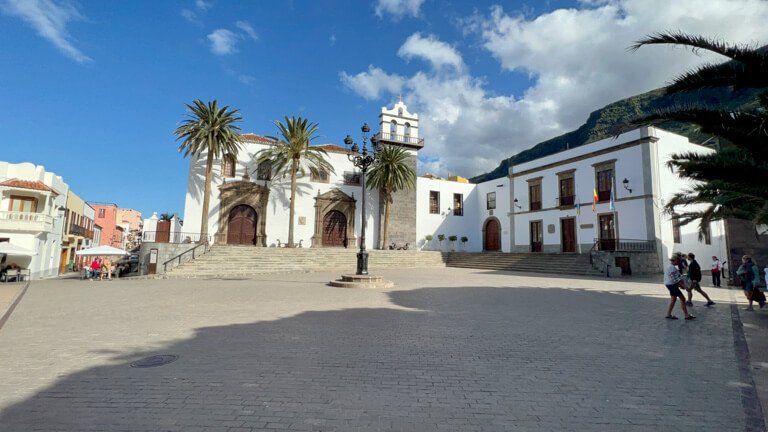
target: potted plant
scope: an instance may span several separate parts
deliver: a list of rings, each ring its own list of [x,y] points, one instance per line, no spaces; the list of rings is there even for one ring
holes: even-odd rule
[[[431,247],[431,242],[433,239],[433,235],[429,234],[425,236],[425,247],[429,250],[430,245]]]
[[[458,239],[459,238],[455,235],[452,235],[448,237],[448,238],[451,243],[451,252],[455,252],[455,243]]]
[[[460,240],[461,242],[461,250],[465,252],[466,244],[468,241],[468,237],[466,236],[462,236]]]
[[[441,252],[442,250],[442,243],[445,239],[445,235],[443,234],[438,234],[438,240],[440,247]]]

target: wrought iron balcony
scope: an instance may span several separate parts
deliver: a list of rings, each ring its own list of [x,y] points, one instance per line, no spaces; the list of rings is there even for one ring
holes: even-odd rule
[[[394,134],[387,132],[379,132],[372,138],[372,142],[375,138],[376,139],[384,143],[388,143],[403,144],[407,146],[418,148],[422,148],[424,145],[424,139],[407,135]]]
[[[8,211],[0,211],[0,230],[27,232],[52,232],[53,228],[53,217],[49,215],[41,213]]]

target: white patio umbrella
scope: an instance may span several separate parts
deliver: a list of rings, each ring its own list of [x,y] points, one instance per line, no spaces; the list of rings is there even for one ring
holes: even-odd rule
[[[115,248],[110,246],[103,245],[97,247],[86,249],[76,251],[76,255],[85,256],[123,256],[130,255],[130,253],[122,249]]]
[[[0,255],[5,254],[15,256],[32,256],[37,255],[37,252],[20,246],[15,245],[9,242],[0,242]]]

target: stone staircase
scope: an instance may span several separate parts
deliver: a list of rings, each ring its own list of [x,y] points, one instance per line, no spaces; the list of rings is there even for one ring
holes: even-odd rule
[[[605,273],[594,269],[590,264],[588,254],[525,253],[507,253],[495,252],[473,253],[456,252],[447,254],[446,264],[450,267],[472,268],[479,269],[555,274],[605,277]]]
[[[215,245],[207,253],[193,260],[184,263],[159,276],[163,278],[247,278],[269,273],[313,272],[320,271],[338,271],[342,273],[355,273],[357,250],[338,248],[268,248],[247,246]],[[445,267],[445,257],[443,253],[434,251],[398,250],[369,250],[369,272],[373,275],[378,269],[397,268]]]

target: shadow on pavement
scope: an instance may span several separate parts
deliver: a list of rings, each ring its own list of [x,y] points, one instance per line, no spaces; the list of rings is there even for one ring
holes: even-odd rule
[[[663,320],[665,299],[588,291],[524,288],[430,288],[390,292],[392,303],[421,311],[365,308],[323,312],[306,312],[290,318],[249,324],[199,328],[194,337],[156,351],[123,353],[114,357],[120,364],[91,368],[61,377],[55,384],[0,412],[0,430],[110,431],[305,430],[319,431],[376,430],[429,431],[515,430],[630,431],[665,430],[696,431],[761,430],[763,418],[754,408],[758,400],[744,401],[742,388],[754,386],[740,377],[728,306],[701,310],[696,322]],[[178,361],[164,366],[142,369],[128,367],[133,361],[156,354],[179,355]]]

